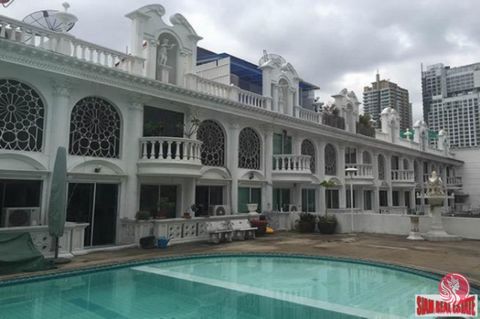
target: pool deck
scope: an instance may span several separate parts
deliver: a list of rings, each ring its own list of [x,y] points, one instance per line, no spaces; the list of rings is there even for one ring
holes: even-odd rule
[[[465,275],[475,286],[480,286],[480,241],[470,240],[464,240],[457,242],[408,241],[402,236],[367,234],[348,234],[336,235],[302,234],[291,232],[281,232],[276,234],[259,237],[255,240],[238,241],[216,245],[205,243],[178,244],[164,249],[150,249],[128,248],[112,251],[92,252],[85,255],[77,256],[68,264],[60,265],[57,269],[35,273],[24,273],[4,276],[0,276],[0,280],[5,280],[41,274],[115,264],[132,261],[144,260],[169,256],[178,256],[207,253],[289,253],[322,256],[344,257],[374,261],[409,267],[441,274],[452,272],[457,272]]]

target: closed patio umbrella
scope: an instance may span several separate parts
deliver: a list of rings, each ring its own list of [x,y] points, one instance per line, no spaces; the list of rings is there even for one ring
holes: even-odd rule
[[[66,199],[67,179],[66,154],[66,149],[63,147],[58,147],[56,157],[54,164],[51,182],[50,198],[49,205],[48,224],[49,234],[54,238],[55,246],[55,259],[58,260],[59,238],[63,236],[64,232],[64,227],[66,219],[66,215],[67,197]]]

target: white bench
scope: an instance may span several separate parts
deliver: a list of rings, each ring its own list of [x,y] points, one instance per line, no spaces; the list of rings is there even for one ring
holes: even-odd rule
[[[250,222],[246,219],[241,219],[237,220],[232,220],[231,223],[231,227],[233,231],[233,238],[236,239],[242,240],[249,239],[255,239],[255,232],[257,229],[257,227],[251,227]]]
[[[213,221],[211,222],[207,222],[206,225],[207,231],[209,234],[209,241],[216,244],[220,243],[222,241],[232,242],[233,231],[230,226],[230,222],[226,221]]]

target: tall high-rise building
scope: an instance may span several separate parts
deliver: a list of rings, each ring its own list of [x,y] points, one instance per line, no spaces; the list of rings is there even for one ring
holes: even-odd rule
[[[409,94],[407,90],[388,80],[381,80],[379,74],[377,73],[375,82],[372,82],[372,85],[364,87],[363,97],[364,113],[368,113],[375,122],[377,127],[381,126],[379,120],[381,111],[385,108],[390,107],[394,108],[399,114],[401,119],[400,124],[400,129],[405,130],[408,128],[412,128],[412,106],[409,100]]]
[[[446,130],[449,136],[451,146],[462,148],[469,147],[475,147],[480,145],[480,121],[479,110],[480,88],[480,63],[451,68],[442,64],[429,65],[426,70],[422,70],[422,88],[424,119],[432,130],[438,131],[442,129]]]

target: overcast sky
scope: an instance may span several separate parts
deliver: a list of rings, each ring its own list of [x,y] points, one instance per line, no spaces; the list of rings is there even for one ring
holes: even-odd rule
[[[478,16],[480,1],[472,0],[414,0],[410,1],[380,0],[310,0],[286,1],[264,0],[163,0],[158,2],[165,7],[167,17],[177,12],[183,14],[203,39],[198,45],[217,52],[226,52],[257,64],[263,50],[281,55],[294,66],[302,78],[321,87],[320,96],[325,101],[345,87],[354,91],[361,100],[363,87],[373,81],[377,68],[383,78],[389,79],[409,90],[415,119],[420,119],[422,112],[420,66],[441,63],[453,66],[479,62],[480,20]],[[146,4],[156,3],[150,0],[70,0],[70,12],[76,14],[79,20],[71,33],[85,40],[124,51],[129,42],[129,20],[123,15]],[[63,1],[49,0],[16,0],[7,9],[0,7],[0,14],[19,19],[34,11],[45,9],[60,9]]]

